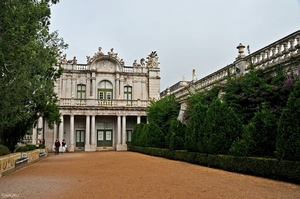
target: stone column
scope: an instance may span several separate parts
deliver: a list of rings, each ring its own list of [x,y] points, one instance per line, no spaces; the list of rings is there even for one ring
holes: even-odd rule
[[[39,117],[38,122],[38,131],[36,139],[36,144],[38,144],[38,140],[42,139],[43,135],[43,133],[45,130],[43,124],[43,118],[41,117]]]
[[[121,116],[118,115],[117,118],[117,133],[118,137],[117,142],[119,144],[121,144]]]
[[[123,116],[122,119],[123,119],[122,122],[122,145],[126,145],[126,116]]]
[[[70,151],[74,152],[75,147],[74,140],[74,133],[75,135],[74,128],[74,115],[70,115],[70,143],[66,145],[68,146],[68,151]]]
[[[86,124],[85,139],[85,151],[90,151],[90,117],[88,114],[86,117]]]
[[[59,126],[59,130],[57,138],[58,138],[60,142],[62,142],[64,134],[64,119],[62,118],[64,118],[62,114],[61,117],[61,122]],[[59,150],[61,151],[61,146]]]
[[[141,122],[141,116],[138,115],[137,118],[137,124],[140,124]]]
[[[31,143],[34,144],[35,144],[36,139],[38,130],[38,125],[37,123],[32,132],[33,134],[32,135],[32,139]]]
[[[86,97],[87,99],[90,98],[91,91],[90,87],[91,89],[90,84],[90,73],[87,74],[86,83]]]
[[[73,98],[77,98],[76,93],[76,78],[74,78],[76,77],[72,78],[71,93],[71,97]]]
[[[119,73],[118,75],[117,73],[115,82],[116,86],[115,84],[116,92],[116,97],[114,98],[119,99],[120,95],[120,86]]]
[[[54,130],[53,134],[54,132],[52,147],[51,146],[51,151],[55,151],[55,147],[54,146],[57,136],[57,125],[58,124],[54,123],[54,129],[52,130]]]
[[[93,98],[96,94],[95,95],[96,87],[96,83],[95,72],[93,72],[92,75],[92,96]]]
[[[121,79],[120,82],[120,88],[119,92],[122,99],[123,99],[124,89],[124,79]]]
[[[95,129],[96,131],[95,122],[95,115],[92,115],[91,124],[91,151],[96,151],[96,140]]]

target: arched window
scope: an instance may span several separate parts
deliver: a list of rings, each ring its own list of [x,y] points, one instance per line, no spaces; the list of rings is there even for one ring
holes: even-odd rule
[[[105,101],[111,101],[113,98],[113,87],[112,83],[106,80],[102,81],[98,84],[98,99],[102,101],[102,100]]]

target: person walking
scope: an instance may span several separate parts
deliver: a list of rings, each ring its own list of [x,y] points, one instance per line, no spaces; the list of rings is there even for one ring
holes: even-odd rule
[[[63,139],[62,142],[62,152],[65,153],[66,151],[67,145],[65,139]]]
[[[61,145],[59,140],[57,138],[54,145],[55,147],[55,155],[58,155],[59,153],[59,149]]]

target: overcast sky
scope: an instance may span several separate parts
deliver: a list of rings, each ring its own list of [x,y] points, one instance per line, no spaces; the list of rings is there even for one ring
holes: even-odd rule
[[[79,63],[86,64],[86,56],[93,56],[100,46],[105,54],[112,48],[125,62],[125,66],[131,66],[135,59],[145,58],[153,51],[157,51],[159,59],[161,72],[161,91],[183,79],[183,75],[189,82],[192,78],[192,69],[196,70],[197,78],[200,79],[233,62],[238,54],[236,47],[239,43],[250,46],[251,53],[300,29],[300,0],[177,0],[63,0],[58,4],[52,6],[50,31],[58,30],[59,36],[63,38],[65,42],[69,44],[69,48],[65,52],[69,60],[76,56]]]

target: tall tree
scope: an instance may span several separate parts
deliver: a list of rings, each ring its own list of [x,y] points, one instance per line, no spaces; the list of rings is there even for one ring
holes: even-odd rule
[[[152,101],[150,105],[146,110],[149,123],[153,123],[160,127],[162,132],[165,138],[167,136],[171,123],[172,120],[177,118],[179,113],[179,103],[176,99],[174,95],[173,94],[168,96],[167,96],[160,100],[156,101]],[[168,143],[165,143],[165,140],[162,140],[163,144],[164,147],[168,148]]]
[[[37,119],[41,116],[53,123],[54,121],[59,122],[59,118],[58,109],[56,105],[57,97],[54,91],[54,81],[60,76],[61,72],[59,67],[55,68],[52,66],[56,64],[56,58],[60,55],[61,51],[67,47],[62,38],[59,38],[57,32],[50,33],[49,30],[51,12],[50,7],[53,3],[57,3],[57,0],[43,0],[39,1],[33,0],[0,0],[0,52],[0,110],[0,136],[1,140],[4,144],[12,147],[32,126]]]
[[[300,128],[299,124],[300,118],[300,80],[295,85],[293,90],[290,95],[287,103],[287,107],[283,110],[279,121],[278,130],[278,136],[276,144],[276,152],[277,158],[282,159],[296,161],[300,161]]]

